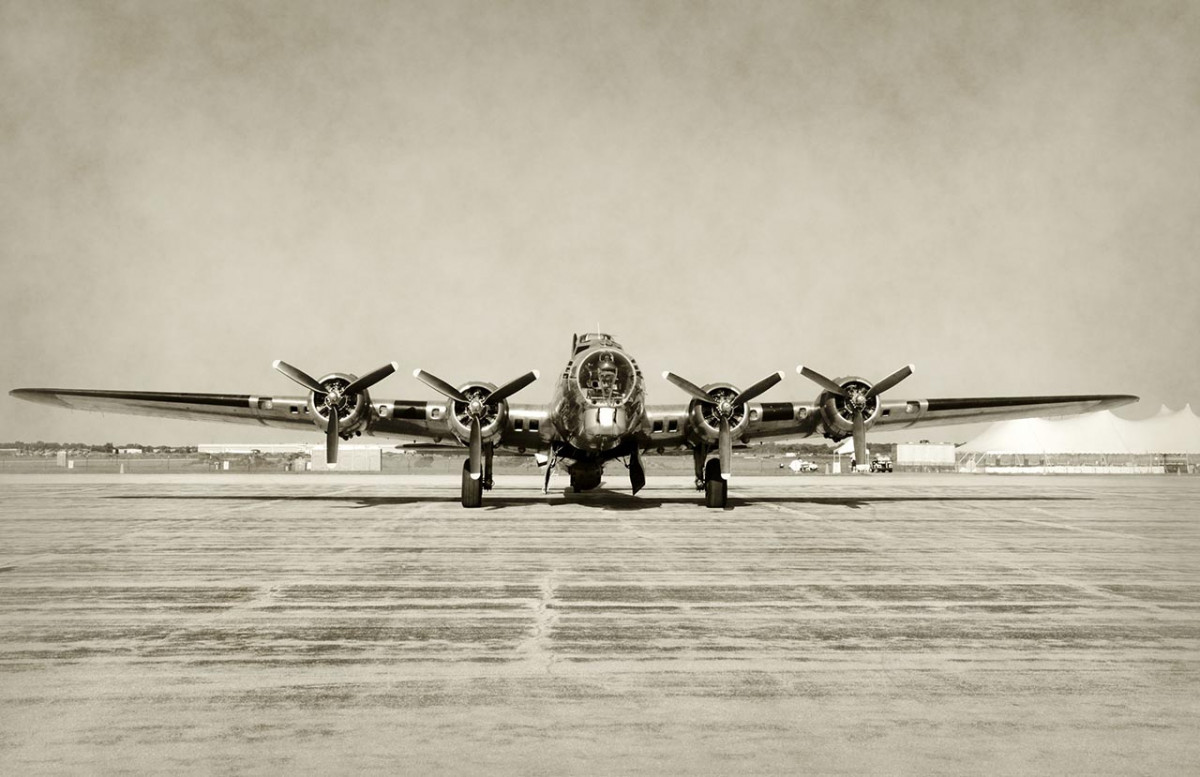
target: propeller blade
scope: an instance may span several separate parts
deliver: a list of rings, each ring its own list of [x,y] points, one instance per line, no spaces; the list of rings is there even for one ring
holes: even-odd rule
[[[484,401],[484,404],[489,404],[494,401],[498,402],[505,399],[521,390],[539,378],[540,374],[537,370],[533,370],[515,379],[491,392]]]
[[[853,411],[853,431],[855,458],[855,464],[861,468],[870,465],[866,460],[867,455],[865,427],[865,423],[863,413],[861,409],[855,408]]]
[[[742,392],[734,399],[732,403],[735,407],[751,401],[764,393],[783,379],[784,373],[779,371],[761,380]]]
[[[841,396],[845,396],[845,393],[841,386],[830,379],[802,365],[797,367],[797,372],[807,378],[816,383],[828,392]]]
[[[469,472],[471,480],[478,480],[481,476],[482,450],[481,428],[478,416],[471,416],[471,424],[469,450]]]
[[[329,418],[326,433],[326,456],[327,466],[332,467],[336,467],[338,456],[338,447],[339,435],[338,433],[339,415],[337,407],[329,407]]]
[[[881,380],[870,388],[866,395],[869,400],[893,387],[914,373],[914,365],[909,364]]]
[[[456,401],[468,403],[471,401],[457,389],[439,378],[421,369],[418,369],[413,372],[413,376],[438,392],[447,397]]]
[[[695,398],[700,401],[712,405],[716,405],[716,403],[710,395],[702,389],[689,381],[669,371],[661,373],[664,378]]]
[[[364,376],[357,379],[348,385],[343,391],[344,395],[355,394],[363,390],[368,388],[393,373],[398,369],[398,365],[395,361],[390,363]]]
[[[727,481],[731,478],[731,473],[732,442],[729,421],[725,418],[720,418],[719,441],[719,456],[721,473],[723,478]]]
[[[325,393],[325,389],[313,378],[304,372],[280,360],[273,361],[273,368],[300,385],[316,393]]]

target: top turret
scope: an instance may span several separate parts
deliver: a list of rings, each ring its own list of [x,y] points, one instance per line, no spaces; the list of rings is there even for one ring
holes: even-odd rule
[[[572,355],[578,354],[581,351],[598,345],[612,347],[619,349],[623,348],[610,335],[597,332],[584,333],[576,334],[573,339]]]

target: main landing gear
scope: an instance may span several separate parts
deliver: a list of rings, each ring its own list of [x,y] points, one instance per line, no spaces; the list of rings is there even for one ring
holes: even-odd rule
[[[722,476],[720,464],[720,460],[716,458],[708,459],[708,450],[704,447],[696,447],[693,451],[697,490],[704,491],[706,508],[717,509],[722,509],[726,507],[728,494],[728,481]]]
[[[726,507],[728,492],[728,481],[723,478],[720,469],[720,460],[714,458],[707,461],[704,471],[705,504],[706,508],[722,509]]]
[[[461,496],[461,503],[464,508],[471,508],[480,507],[482,503],[483,482],[483,478],[475,479],[471,479],[470,462],[468,458],[463,464],[462,473]]]
[[[461,503],[464,508],[476,508],[482,506],[482,494],[484,490],[491,490],[493,485],[492,470],[494,448],[491,444],[483,445],[482,474],[479,479],[471,479],[470,458],[465,459],[463,464],[461,490]]]

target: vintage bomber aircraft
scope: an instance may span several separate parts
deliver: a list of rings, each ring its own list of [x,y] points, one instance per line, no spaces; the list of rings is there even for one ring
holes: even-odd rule
[[[812,402],[762,402],[757,399],[784,377],[775,372],[742,391],[728,383],[695,384],[668,371],[662,376],[691,397],[687,403],[646,405],[646,380],[637,362],[609,334],[585,333],[574,337],[570,359],[557,377],[552,401],[547,405],[509,403],[509,398],[538,378],[534,370],[501,386],[474,380],[457,387],[419,368],[414,376],[445,397],[446,401],[373,400],[367,390],[398,369],[395,361],[361,377],[336,372],[317,379],[279,360],[273,367],[308,391],[306,396],[274,397],[250,395],[59,389],[15,389],[10,394],[21,399],[76,409],[211,421],[227,421],[296,429],[314,424],[326,434],[328,464],[336,465],[338,441],[361,435],[425,439],[449,448],[468,447],[460,481],[463,507],[480,507],[483,491],[493,487],[492,460],[497,449],[548,453],[546,488],[555,466],[565,467],[575,492],[598,487],[607,461],[626,459],[633,493],[644,485],[643,452],[691,449],[697,488],[704,491],[707,508],[726,506],[733,444],[758,438],[823,436],[836,440],[853,436],[856,461],[866,461],[865,433],[872,428],[899,429],[1012,418],[1068,415],[1114,407],[1138,401],[1131,395],[1080,395],[1028,397],[885,400],[880,396],[913,373],[911,364],[874,383],[855,376],[832,380],[804,366],[796,369],[822,389]]]

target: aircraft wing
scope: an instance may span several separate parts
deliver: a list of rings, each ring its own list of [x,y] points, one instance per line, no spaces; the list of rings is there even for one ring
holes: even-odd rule
[[[272,397],[241,394],[190,393],[41,388],[23,388],[10,391],[10,395],[19,399],[70,409],[200,421],[237,423],[306,431],[319,431],[308,410],[307,397]],[[442,416],[443,404],[421,401],[380,401],[371,399],[369,433],[382,436],[440,438],[449,434]]]
[[[875,425],[876,429],[896,430],[912,427],[926,427],[1025,418],[1067,416],[1113,408],[1137,402],[1139,398],[1133,395],[1106,394],[1102,395],[1078,395],[960,398],[941,398],[918,400],[884,400],[881,404],[881,416]]]
[[[1095,395],[1065,395],[1006,397],[943,398],[881,401],[879,416],[870,428],[889,431],[917,427],[929,427],[1023,418],[1067,416],[1113,408],[1139,401],[1137,396],[1120,394],[1099,394]],[[762,402],[749,404],[750,418],[744,439],[790,436],[801,437],[825,433],[825,423],[822,408],[813,403]]]
[[[307,397],[268,397],[259,395],[38,388],[23,388],[10,391],[10,395],[20,399],[70,409],[211,422],[228,422],[304,431],[317,430],[307,406]],[[1131,395],[1063,395],[1059,396],[954,398],[883,401],[874,429],[893,430],[1020,418],[1070,415],[1116,407],[1134,402],[1139,398]],[[372,400],[366,433],[376,436],[418,438],[456,445],[444,416],[444,403],[419,400]],[[748,405],[750,420],[738,441],[776,437],[803,437],[825,433],[821,408],[812,403],[753,402]],[[649,447],[673,447],[686,444],[690,419],[687,405],[647,407],[648,429],[640,441]],[[502,445],[536,450],[546,446],[548,414],[542,406],[510,405],[510,420],[523,422],[505,431]]]

